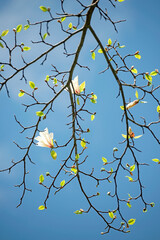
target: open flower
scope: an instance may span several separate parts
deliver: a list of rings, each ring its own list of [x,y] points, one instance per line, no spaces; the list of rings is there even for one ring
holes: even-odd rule
[[[141,137],[142,135],[135,136],[134,132],[132,130],[130,126],[128,129],[128,138],[132,138],[137,139]],[[126,140],[127,139],[127,135],[122,134],[122,138],[123,136]]]
[[[79,95],[80,93],[80,87],[78,81],[78,77],[77,75],[74,79],[73,81],[72,79],[72,84],[70,84],[70,87],[73,95],[74,92]],[[73,85],[73,86],[72,87],[72,85]],[[74,90],[73,91],[73,89],[74,89]]]
[[[44,131],[39,133],[40,136],[39,136],[34,139],[38,141],[37,146],[44,147],[52,148],[54,147],[53,140],[53,133],[49,133],[48,131],[48,127],[47,129],[46,127]]]

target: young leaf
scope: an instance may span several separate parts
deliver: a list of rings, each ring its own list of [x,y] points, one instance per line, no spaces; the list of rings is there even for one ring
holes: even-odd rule
[[[124,45],[120,46],[118,47],[120,48],[124,48],[126,46]]]
[[[84,82],[80,84],[79,89],[80,87],[80,93],[84,91],[85,87],[85,80]]]
[[[95,52],[91,52],[93,53],[91,55],[93,60],[95,60]]]
[[[157,108],[157,112],[160,113],[160,105],[158,105]]]
[[[95,115],[91,115],[91,120],[92,122],[95,118]]]
[[[127,176],[126,177],[130,180],[128,181],[133,182],[133,179],[131,177]]]
[[[103,53],[102,49],[100,49],[99,48],[98,53]]]
[[[20,97],[21,97],[26,93],[19,91],[21,92],[17,95]]]
[[[75,173],[76,175],[77,173],[77,169],[73,168],[71,168],[71,171]]]
[[[133,166],[130,166],[130,172],[134,171],[135,169],[135,165],[131,165]]]
[[[56,83],[57,85],[57,79],[55,77],[53,81],[55,85]]]
[[[135,58],[136,58],[140,60],[141,59],[141,55],[139,54],[135,54]]]
[[[136,74],[138,73],[137,69],[133,68],[131,71]]]
[[[122,2],[126,0],[118,0],[118,2]]]
[[[114,216],[113,212],[109,212],[108,215],[109,213],[109,217],[113,219],[114,217]]]
[[[79,98],[78,96],[77,99],[77,104],[80,105]]]
[[[135,95],[138,100],[138,91],[136,89]]]
[[[3,44],[0,42],[0,47],[3,48],[4,48]]]
[[[29,25],[25,25],[24,28],[24,30],[26,30],[31,26]]]
[[[65,184],[65,180],[64,180],[62,181],[61,181],[60,185],[62,188]]]
[[[72,27],[72,23],[70,22],[68,26],[70,30]]]
[[[16,28],[16,32],[21,32],[22,28],[22,23],[20,26],[19,24]]]
[[[1,37],[3,37],[7,35],[9,31],[10,30],[4,30],[1,35]]]
[[[44,113],[42,111],[38,111],[37,110],[36,115],[40,117],[44,116]]]
[[[84,139],[84,137],[81,142],[81,145],[84,149],[86,147],[86,143]]]
[[[129,225],[133,225],[135,223],[136,219],[130,219],[128,222]]]
[[[78,160],[80,156],[78,155],[80,154],[76,154],[75,159]]]
[[[152,71],[150,74],[150,76],[156,76],[158,73],[156,71]]]
[[[49,79],[49,75],[46,75],[45,81],[47,81],[48,83]]]
[[[152,82],[152,78],[149,74],[145,74],[145,78],[149,81]]]
[[[44,204],[43,206],[42,204],[41,207],[40,205],[38,209],[40,210],[44,210],[45,208]]]
[[[79,210],[76,210],[74,213],[78,215],[78,214],[82,214],[83,212]]]
[[[25,51],[27,51],[31,49],[30,47],[24,46],[23,49]]]
[[[137,139],[143,136],[141,135],[137,135],[139,136],[135,136],[134,139]]]
[[[48,10],[49,9],[43,6],[38,7],[44,12],[47,12]]]
[[[43,40],[45,40],[48,35],[46,32],[43,36]]]
[[[66,18],[67,17],[62,17],[61,20],[62,23]]]
[[[152,159],[152,161],[159,163],[160,163],[160,160],[158,159]]]
[[[104,157],[102,157],[102,161],[105,163],[107,163],[107,159]]]
[[[130,208],[133,206],[129,203],[131,202],[127,202],[127,206]]]
[[[55,161],[57,158],[57,154],[53,149],[51,152],[51,156]]]
[[[43,183],[44,179],[44,177],[45,176],[41,175],[39,177],[39,182],[42,183]]]
[[[120,106],[121,109],[124,110],[124,106]]]
[[[112,43],[112,41],[109,37],[108,41],[108,45],[111,45]]]
[[[29,85],[33,90],[35,87],[35,83],[31,81],[29,81]]]

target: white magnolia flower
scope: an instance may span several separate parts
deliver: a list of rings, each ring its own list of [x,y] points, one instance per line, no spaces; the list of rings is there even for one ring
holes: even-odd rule
[[[41,147],[45,147],[52,148],[54,147],[53,142],[53,133],[49,133],[48,131],[48,127],[47,129],[46,127],[44,131],[39,133],[40,136],[39,136],[34,139],[38,141],[37,145]]]
[[[73,95],[74,92],[79,95],[80,93],[80,87],[78,81],[78,77],[77,75],[74,79],[73,81],[72,79],[72,84],[70,84],[70,87]],[[72,86],[73,84],[73,88]],[[73,91],[73,89],[74,89],[74,90]]]

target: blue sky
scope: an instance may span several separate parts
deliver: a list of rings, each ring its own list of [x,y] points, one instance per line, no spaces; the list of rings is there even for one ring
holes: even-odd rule
[[[131,209],[124,205],[123,210],[126,219],[136,218],[136,222],[131,229],[131,233],[125,235],[121,233],[112,231],[110,235],[101,236],[100,232],[104,230],[105,225],[92,210],[89,214],[77,216],[73,212],[79,208],[87,209],[88,205],[82,194],[76,181],[56,195],[52,194],[48,202],[48,209],[44,211],[38,211],[38,206],[42,204],[47,192],[38,183],[39,175],[49,171],[54,173],[59,166],[60,160],[64,158],[66,153],[58,151],[58,158],[56,162],[51,159],[48,149],[35,147],[31,150],[32,158],[36,165],[28,164],[28,169],[30,173],[27,178],[28,185],[34,192],[26,194],[23,204],[20,208],[16,208],[22,191],[13,187],[21,181],[22,174],[20,166],[15,168],[10,174],[6,173],[0,174],[0,186],[1,240],[37,239],[41,240],[45,238],[60,240],[98,239],[141,240],[159,239],[159,216],[160,208],[159,201],[160,197],[159,186],[159,165],[152,162],[152,158],[160,158],[159,146],[147,131],[144,136],[136,141],[137,145],[143,152],[137,155],[139,161],[149,163],[150,167],[141,167],[141,177],[144,187],[144,195],[147,202],[155,202],[155,208],[148,208],[148,213],[142,213],[143,206],[140,201],[134,202]],[[96,45],[89,32],[84,48],[80,57],[80,63],[89,65],[92,71],[83,70],[77,67],[73,76],[79,75],[79,83],[86,81],[86,91],[95,93],[98,97],[97,105],[88,104],[89,110],[98,112],[95,119],[92,123],[87,115],[84,126],[92,131],[86,137],[91,143],[87,150],[88,162],[84,167],[89,171],[93,166],[97,175],[102,165],[102,155],[111,161],[113,147],[118,147],[120,153],[123,147],[118,144],[122,139],[121,133],[125,133],[125,127],[121,122],[122,111],[119,107],[122,103],[120,98],[114,98],[118,93],[118,87],[110,72],[99,75],[98,73],[106,67],[103,56],[97,54],[94,62],[91,57],[90,52]],[[127,0],[123,3],[117,3],[117,9],[112,8],[106,0],[106,6],[111,17],[115,19],[126,19],[127,21],[118,26],[118,35],[114,30],[110,23],[103,28],[93,17],[92,24],[105,45],[108,39],[116,40],[127,46],[121,50],[122,55],[135,52],[139,50],[142,57],[141,61],[134,59],[128,63],[135,66],[141,72],[150,72],[159,67],[160,61],[160,50],[159,46],[160,38],[159,24],[160,20],[159,10],[160,4],[158,0],[150,1]],[[18,79],[22,76],[18,75],[9,85],[11,98],[7,98],[5,90],[1,91],[0,159],[0,169],[8,167],[12,159],[19,160],[22,156],[22,152],[11,142],[15,140],[25,146],[26,142],[25,136],[19,134],[20,128],[14,120],[14,113],[25,125],[36,122],[35,111],[40,110],[35,108],[24,114],[24,107],[20,104],[29,102],[26,97],[18,98],[19,89],[30,90],[29,86]],[[11,45],[13,38],[11,30],[19,24],[26,25],[26,18],[36,22],[46,15],[38,9],[40,5],[50,6],[53,11],[59,8],[58,1],[27,0],[5,1],[0,0],[1,5],[0,12],[0,32],[6,29],[10,29],[10,33],[6,37]],[[45,87],[44,82],[45,76],[51,73],[51,63],[55,64],[61,68],[67,69],[72,59],[64,58],[57,49],[48,56],[48,62],[42,67],[39,62],[26,71],[27,81],[33,81],[39,89],[40,98],[48,99],[52,96]],[[54,107],[55,111],[41,126],[42,130],[47,126],[50,132],[54,132],[55,139],[60,142],[65,140],[70,134],[66,127],[68,110],[68,95],[65,91],[61,99],[57,100]],[[113,208],[113,203],[105,194],[112,189],[112,185],[102,185],[97,189],[92,181],[83,180],[86,191],[100,192],[98,207]],[[140,116],[144,116],[149,120],[157,120],[156,105],[151,99],[147,98],[148,104],[140,104],[131,112],[137,115],[138,120]],[[38,46],[31,45],[30,40],[36,40],[38,35],[38,28],[34,32],[29,28],[28,31],[20,35],[20,42],[24,41],[27,46],[31,46],[32,53],[25,53],[27,59],[32,59],[40,52],[45,50]],[[128,193],[134,194],[137,189],[137,184],[128,183],[125,172],[119,174],[119,192],[126,198]],[[57,43],[63,36],[57,33],[57,25],[54,23],[50,42]],[[135,90],[127,95],[127,99],[134,99]],[[141,130],[131,125],[138,136],[142,134]],[[0,48],[0,61],[7,56]],[[77,46],[73,43],[67,46],[72,51]],[[68,9],[76,10],[69,0]],[[15,65],[21,65],[15,55]],[[157,126],[155,131],[159,137],[159,127]],[[130,156],[127,155],[125,161],[130,162]],[[159,75],[153,81],[160,81]]]

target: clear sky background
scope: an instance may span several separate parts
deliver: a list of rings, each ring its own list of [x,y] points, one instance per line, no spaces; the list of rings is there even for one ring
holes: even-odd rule
[[[76,215],[72,212],[80,208],[87,209],[88,205],[82,194],[76,181],[55,196],[51,193],[47,211],[39,211],[38,206],[42,204],[47,192],[38,183],[39,175],[48,171],[54,173],[59,166],[59,161],[65,157],[65,152],[58,151],[58,157],[56,161],[51,158],[48,149],[33,146],[31,151],[33,160],[37,165],[28,164],[28,169],[30,173],[27,177],[28,187],[33,189],[32,193],[27,192],[21,207],[16,208],[21,194],[21,190],[13,187],[20,182],[22,177],[22,166],[15,167],[10,174],[6,173],[0,174],[0,240],[52,239],[59,240],[101,239],[126,240],[151,240],[149,239],[159,240],[160,232],[159,225],[160,203],[159,178],[160,166],[152,162],[152,158],[160,158],[159,146],[147,131],[144,136],[136,141],[137,147],[142,150],[142,154],[137,154],[138,161],[149,163],[150,167],[141,167],[141,179],[145,187],[144,195],[147,202],[155,202],[155,208],[148,208],[148,213],[143,213],[143,206],[141,201],[133,202],[131,210],[124,204],[123,211],[126,219],[136,218],[136,223],[131,228],[131,233],[125,234],[111,231],[110,235],[101,236],[100,232],[104,230],[105,225],[92,210],[89,214]],[[118,93],[118,87],[110,72],[99,75],[98,73],[106,67],[103,56],[97,53],[94,62],[91,57],[90,50],[96,46],[95,42],[89,32],[84,48],[80,57],[80,63],[90,67],[90,72],[84,69],[76,68],[74,74],[79,76],[79,83],[86,81],[86,91],[95,93],[98,97],[97,104],[88,104],[89,109],[97,112],[95,120],[91,123],[90,116],[86,116],[84,126],[92,131],[86,137],[91,143],[86,152],[89,156],[85,169],[89,172],[93,166],[96,170],[96,174],[104,176],[99,170],[102,166],[102,156],[112,161],[112,147],[118,147],[120,154],[123,148],[118,143],[123,140],[121,134],[125,132],[125,126],[121,122],[122,111],[119,107],[122,103],[121,98],[114,98]],[[158,0],[149,1],[127,0],[123,3],[117,3],[117,9],[113,8],[107,1],[102,1],[112,19],[126,19],[127,21],[118,26],[118,35],[111,24],[102,24],[93,17],[92,24],[105,45],[110,37],[113,41],[117,39],[125,48],[121,49],[122,55],[129,53],[135,53],[138,49],[142,57],[140,61],[136,59],[130,60],[129,64],[134,66],[141,72],[151,72],[156,68],[160,69],[160,16],[159,12],[160,4]],[[29,103],[27,97],[18,98],[19,89],[30,90],[29,86],[20,81],[21,75],[17,75],[9,85],[11,98],[7,98],[5,90],[1,91],[0,100],[1,121],[0,128],[0,169],[8,167],[12,159],[19,160],[22,156],[22,152],[12,143],[14,140],[23,145],[27,143],[24,135],[19,134],[20,128],[14,120],[14,114],[26,125],[35,122],[37,118],[35,114],[39,109],[35,108],[25,113],[22,103]],[[11,45],[14,38],[11,30],[19,24],[26,25],[26,18],[34,22],[45,18],[45,14],[38,7],[42,5],[51,7],[54,12],[59,10],[59,1],[43,0],[0,0],[0,32],[8,28],[10,32],[6,37]],[[72,59],[63,57],[60,53],[61,49],[55,51],[48,56],[48,60],[42,68],[40,61],[26,71],[27,81],[33,81],[39,89],[39,97],[46,100],[53,97],[44,84],[45,76],[51,74],[51,63],[56,64],[61,69],[68,69]],[[71,135],[66,125],[68,110],[68,93],[64,92],[61,99],[57,100],[54,107],[55,111],[49,118],[41,124],[41,130],[48,126],[49,132],[54,132],[55,139],[59,142],[63,142]],[[86,190],[93,193],[99,191],[100,193],[98,207],[104,209],[114,208],[113,202],[108,198],[106,193],[114,188],[111,184],[103,185],[96,189],[94,182],[83,179]],[[24,42],[26,46],[31,46],[31,51],[24,54],[28,60],[47,49],[42,46],[32,45],[30,41],[38,39],[38,29],[34,30],[30,29],[20,34],[19,42]],[[137,117],[144,116],[150,121],[157,120],[156,103],[146,97],[147,104],[139,104],[132,111]],[[119,174],[119,191],[126,199],[129,192],[132,196],[138,189],[136,184],[128,183],[125,172]],[[54,44],[64,37],[58,31],[59,26],[56,22],[51,30],[52,35],[48,39]],[[71,1],[67,0],[67,8],[71,11],[78,11]],[[6,58],[5,50],[0,49],[0,61]],[[76,46],[73,42],[68,45],[68,49],[73,53]],[[135,91],[130,93],[126,92],[127,98],[135,99]],[[142,134],[141,130],[131,125],[136,135]],[[127,155],[125,161],[131,164],[133,160]],[[159,138],[160,134],[159,126],[154,128]],[[16,56],[14,56],[16,66],[21,64]],[[160,79],[158,75],[154,80],[156,85]],[[124,80],[128,79],[124,75]]]

